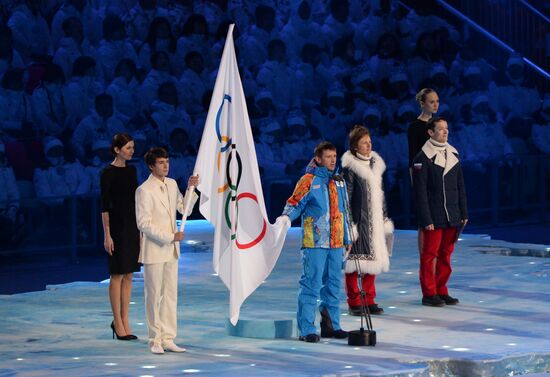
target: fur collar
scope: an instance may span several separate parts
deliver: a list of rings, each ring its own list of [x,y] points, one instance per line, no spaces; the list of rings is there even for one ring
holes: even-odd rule
[[[341,159],[342,163],[342,167],[351,169],[357,174],[363,178],[368,180],[374,175],[380,178],[386,169],[386,165],[384,161],[380,155],[376,151],[371,151],[371,160],[370,164],[371,168],[369,170],[369,162],[358,158],[355,156],[348,150],[344,154]]]
[[[439,161],[438,158],[437,147],[435,146],[429,140],[423,145],[422,150],[427,157],[430,160],[436,157],[435,164],[440,166],[444,168],[444,172],[443,175],[446,175],[459,161],[457,157],[458,151],[454,147],[447,143],[445,147],[447,159],[441,159],[446,161]]]

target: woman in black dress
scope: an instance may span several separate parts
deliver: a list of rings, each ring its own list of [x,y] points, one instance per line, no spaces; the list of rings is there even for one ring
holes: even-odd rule
[[[420,151],[422,147],[429,138],[427,130],[427,123],[438,110],[439,104],[439,97],[435,90],[428,88],[424,88],[418,92],[416,96],[416,100],[420,107],[421,111],[420,115],[410,123],[408,130],[409,165],[409,169],[411,169],[413,160]]]
[[[132,334],[128,318],[132,286],[132,273],[141,270],[138,261],[140,242],[140,238],[135,215],[135,192],[138,186],[137,176],[135,167],[126,164],[132,158],[134,151],[134,141],[130,135],[123,133],[114,136],[111,145],[111,151],[115,156],[113,162],[102,171],[101,176],[102,219],[104,232],[104,248],[108,254],[110,279],[109,290],[109,295],[113,316],[112,328],[114,336],[121,340],[138,339]]]
[[[430,137],[428,133],[428,129],[427,125],[429,120],[437,113],[439,106],[439,98],[437,93],[434,89],[428,88],[422,88],[416,95],[416,100],[420,107],[421,111],[420,115],[410,123],[408,130],[409,169],[412,186],[412,164],[415,157],[421,150]],[[420,228],[418,231],[418,247],[420,253],[422,249],[423,239],[423,233]]]

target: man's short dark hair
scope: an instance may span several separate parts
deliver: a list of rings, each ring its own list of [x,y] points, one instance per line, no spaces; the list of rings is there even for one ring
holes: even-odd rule
[[[315,157],[321,158],[325,150],[336,151],[337,149],[334,144],[328,141],[321,141],[315,148],[314,153]]]
[[[149,169],[151,170],[151,166],[153,166],[156,164],[156,160],[160,158],[169,158],[168,152],[164,148],[158,147],[151,147],[146,153],[144,157],[146,163]]]
[[[447,120],[445,118],[441,117],[432,117],[427,123],[427,129],[434,131],[435,127],[437,123],[443,121],[447,122]]]

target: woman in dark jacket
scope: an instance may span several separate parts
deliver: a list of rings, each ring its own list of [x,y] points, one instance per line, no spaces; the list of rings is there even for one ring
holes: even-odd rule
[[[362,277],[362,288],[366,295],[366,303],[371,314],[381,314],[384,310],[375,303],[376,292],[375,285],[375,276],[389,270],[389,258],[391,251],[393,224],[386,216],[385,203],[382,179],[386,166],[383,160],[376,152],[372,151],[372,145],[369,130],[365,127],[357,124],[349,134],[349,140],[350,150],[345,153],[342,158],[343,175],[347,185],[352,221],[352,235],[354,242],[346,262],[346,290],[348,298],[349,311],[350,315],[361,315],[362,302],[358,285],[358,274]]]

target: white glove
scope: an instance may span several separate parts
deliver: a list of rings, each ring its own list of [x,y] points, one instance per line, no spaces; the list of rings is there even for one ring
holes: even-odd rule
[[[291,227],[291,222],[288,216],[286,215],[280,215],[276,220],[275,224],[281,224],[287,229]]]

